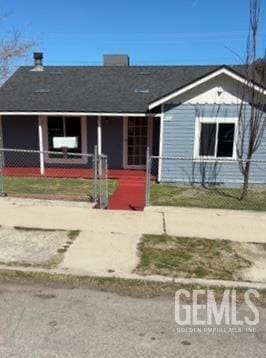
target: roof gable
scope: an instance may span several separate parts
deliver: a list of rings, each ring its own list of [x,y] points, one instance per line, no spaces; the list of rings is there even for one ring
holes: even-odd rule
[[[149,110],[150,110],[175,98],[189,91],[202,84],[222,75],[225,75],[234,80],[244,85],[252,86],[248,84],[246,79],[243,74],[237,72],[230,68],[226,66],[221,66],[223,67],[218,68],[202,77],[195,80],[189,83],[182,87],[177,89],[158,99],[154,101],[149,104]],[[266,95],[266,90],[260,85],[256,84],[254,89]]]

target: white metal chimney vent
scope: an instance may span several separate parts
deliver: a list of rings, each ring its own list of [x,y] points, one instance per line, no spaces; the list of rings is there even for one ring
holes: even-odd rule
[[[41,52],[34,52],[33,54],[34,62],[34,66],[32,70],[30,71],[44,71],[44,68],[42,60],[43,60],[43,53]]]

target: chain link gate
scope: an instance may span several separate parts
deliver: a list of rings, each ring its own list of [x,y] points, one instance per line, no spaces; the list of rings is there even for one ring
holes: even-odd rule
[[[98,179],[99,197],[99,207],[102,209],[106,209],[108,205],[108,165],[107,156],[105,155],[100,155],[99,158],[99,175]]]
[[[94,201],[97,205],[98,208],[102,209],[106,209],[108,205],[109,196],[108,191],[108,159],[106,155],[102,154],[98,154],[98,149],[96,145],[94,149],[93,172],[93,197]]]

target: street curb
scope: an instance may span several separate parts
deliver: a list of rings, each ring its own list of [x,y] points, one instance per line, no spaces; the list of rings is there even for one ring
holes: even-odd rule
[[[191,278],[193,279],[183,278],[175,278],[153,275],[155,276],[145,276],[134,274],[125,274],[102,272],[87,272],[69,271],[61,269],[47,269],[39,268],[10,266],[0,265],[0,274],[2,270],[3,271],[17,272],[33,274],[36,273],[43,273],[52,275],[63,275],[67,277],[85,277],[98,278],[131,280],[147,282],[154,283],[163,283],[187,285],[196,285],[208,287],[230,288],[249,289],[266,290],[266,283],[260,282],[234,281],[219,280],[201,279]]]

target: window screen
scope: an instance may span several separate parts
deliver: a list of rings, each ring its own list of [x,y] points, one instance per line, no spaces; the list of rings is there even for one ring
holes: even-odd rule
[[[65,118],[65,136],[70,137],[77,137],[78,139],[78,147],[69,151],[74,152],[80,153],[81,151],[81,121],[79,117],[67,117],[69,118]]]
[[[214,123],[202,123],[201,126],[200,146],[200,156],[215,156],[215,151],[216,131],[216,124]]]
[[[217,157],[232,157],[233,155],[234,142],[235,124],[231,123],[221,123],[220,125],[219,123],[218,138],[218,142]]]

